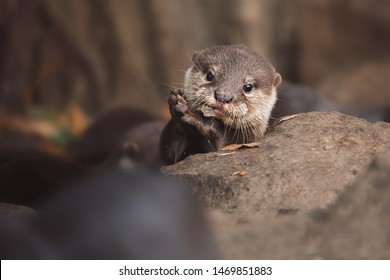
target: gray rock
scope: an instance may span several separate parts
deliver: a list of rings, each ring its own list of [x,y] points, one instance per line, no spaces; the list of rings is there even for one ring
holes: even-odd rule
[[[221,257],[228,259],[312,259],[323,258],[327,259],[342,258],[389,258],[388,239],[390,226],[388,220],[389,201],[388,190],[382,186],[388,185],[388,166],[378,171],[372,163],[376,155],[390,149],[390,124],[383,122],[370,123],[364,120],[334,112],[330,113],[310,112],[281,122],[270,130],[256,148],[193,155],[175,165],[163,167],[162,171],[167,175],[172,176],[190,185],[208,209],[208,216]],[[358,186],[352,186],[357,182]]]
[[[163,173],[174,176],[192,186],[206,206],[229,210],[237,209],[241,212],[253,213],[259,211],[275,215],[283,211],[310,210],[318,207],[324,208],[334,202],[338,194],[354,181],[358,175],[366,171],[375,153],[387,150],[390,146],[390,124],[382,122],[372,124],[367,121],[334,112],[330,113],[312,112],[298,115],[294,118],[282,122],[271,130],[259,144],[259,148],[254,148],[232,151],[220,151],[212,153],[194,155],[174,165],[163,167]],[[244,171],[246,176],[238,176],[233,174]]]
[[[362,176],[338,198],[336,204],[326,211],[316,212],[314,220],[309,224],[308,237],[308,241],[313,243],[318,243],[318,257],[329,259],[390,259],[390,158],[390,151],[381,154],[373,161],[368,172]]]
[[[22,205],[1,202],[0,203],[0,211],[2,211],[6,216],[23,219],[27,218],[34,217],[39,214],[38,213],[35,209]]]

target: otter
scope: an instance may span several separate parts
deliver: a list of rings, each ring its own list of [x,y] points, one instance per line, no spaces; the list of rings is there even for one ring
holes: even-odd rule
[[[181,160],[192,154],[209,152],[217,150],[227,145],[259,141],[265,132],[272,110],[276,101],[276,89],[281,83],[282,79],[273,66],[261,55],[242,45],[225,45],[210,48],[194,53],[192,57],[192,66],[186,71],[184,81],[184,89],[178,89],[171,91],[168,102],[171,118],[163,130],[160,141],[160,151],[163,162],[168,165]]]
[[[103,163],[113,155],[126,139],[129,130],[148,122],[156,121],[159,119],[141,110],[126,106],[120,106],[109,109],[95,118],[91,124],[84,132],[81,136],[72,146],[70,150],[71,155],[74,160],[82,164],[92,165],[96,166]],[[137,130],[143,130],[140,126]]]
[[[117,148],[105,162],[100,167],[105,167],[112,166],[121,168],[121,169],[130,171],[147,169],[151,170],[160,168],[161,162],[159,151],[159,144],[160,136],[165,125],[165,121],[160,120],[148,121],[135,126],[127,131],[121,142]]]

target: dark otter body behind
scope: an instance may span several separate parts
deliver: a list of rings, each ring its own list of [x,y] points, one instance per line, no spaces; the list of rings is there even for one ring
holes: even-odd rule
[[[267,126],[271,111],[276,101],[276,89],[281,82],[281,77],[270,64],[260,55],[242,45],[233,45],[229,46],[218,46],[195,53],[192,58],[193,66],[187,70],[184,83],[184,90],[176,90],[171,92],[168,102],[172,118],[164,129],[160,142],[160,151],[164,164],[171,164],[181,160],[192,154],[214,151],[230,144],[259,141],[263,135]]]
[[[135,109],[125,106],[110,109],[97,117],[78,140],[74,144],[71,150],[72,158],[83,164],[98,165],[107,160],[122,144],[129,130],[147,122],[155,121],[156,118],[140,110]]]

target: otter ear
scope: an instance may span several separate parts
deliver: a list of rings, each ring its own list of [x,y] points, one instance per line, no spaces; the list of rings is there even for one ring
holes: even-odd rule
[[[196,69],[200,70],[201,68],[202,70],[202,60],[204,60],[204,52],[202,51],[196,51],[192,56],[191,61],[192,59],[192,62]]]
[[[199,57],[202,51],[198,51],[194,52],[191,59],[194,64],[198,64],[199,62]]]
[[[249,48],[245,45],[243,44],[236,44],[232,45],[232,46],[238,49],[240,49],[245,50]]]
[[[280,74],[278,73],[276,73],[274,79],[273,84],[276,88],[277,87],[282,83],[282,78]]]
[[[127,157],[134,158],[138,157],[140,153],[140,149],[138,144],[137,146],[137,143],[131,141],[127,141],[122,147],[122,153],[126,155]]]

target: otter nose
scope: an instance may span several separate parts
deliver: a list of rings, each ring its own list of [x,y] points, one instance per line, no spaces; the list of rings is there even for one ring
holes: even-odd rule
[[[231,102],[233,99],[233,97],[225,95],[217,91],[215,91],[214,94],[216,100],[220,102],[227,103]]]

